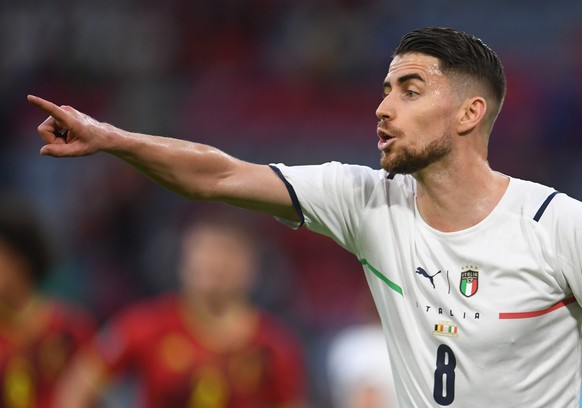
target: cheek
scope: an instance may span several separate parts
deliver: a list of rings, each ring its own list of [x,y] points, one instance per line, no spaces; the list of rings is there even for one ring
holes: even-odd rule
[[[431,139],[435,136],[439,137],[450,132],[453,128],[454,119],[452,110],[441,101],[440,103],[434,102],[429,105],[415,116],[415,123],[419,132],[428,136],[432,136]]]
[[[18,282],[24,280],[27,274],[26,263],[9,251],[5,251],[0,247],[0,290],[9,290]]]
[[[443,134],[445,128],[443,118],[439,113],[434,110],[427,110],[429,109],[416,113],[414,116],[409,122],[407,135],[410,136],[409,144],[423,144]]]

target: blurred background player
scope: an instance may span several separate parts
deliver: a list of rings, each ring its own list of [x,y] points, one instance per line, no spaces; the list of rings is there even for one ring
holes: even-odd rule
[[[130,306],[107,322],[87,354],[80,358],[76,368],[63,388],[60,408],[76,408],[89,407],[105,395],[112,378],[123,373],[131,375],[139,385],[136,406],[149,408],[166,407],[229,408],[291,408],[304,406],[306,377],[300,345],[286,325],[258,309],[251,301],[250,294],[259,265],[258,247],[248,231],[228,217],[202,219],[186,227],[181,240],[181,254],[178,268],[181,290],[175,294],[168,294]]]
[[[41,293],[39,286],[50,269],[51,254],[36,212],[22,197],[4,196],[0,198],[0,408],[44,408],[55,407],[53,396],[56,385],[79,347],[93,336],[94,324],[89,315],[62,302],[49,298]]]

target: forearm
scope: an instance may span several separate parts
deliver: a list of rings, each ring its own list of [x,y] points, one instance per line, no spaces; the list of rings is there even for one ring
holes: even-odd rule
[[[223,190],[224,181],[235,172],[241,161],[213,147],[188,141],[165,137],[147,135],[129,132],[112,127],[108,139],[112,140],[103,150],[125,161],[159,184],[181,195],[192,199],[205,200],[215,200],[223,198],[225,194]]]
[[[268,166],[245,162],[227,154],[216,148],[207,145],[171,138],[133,133],[113,128],[108,138],[114,141],[101,150],[109,153],[123,160],[162,186],[190,199],[210,201],[219,201],[240,207],[267,213],[294,221],[299,219],[293,207],[288,193],[282,182]]]
[[[57,384],[56,390],[53,402],[55,407],[64,408],[96,408],[101,397],[102,392],[105,386],[105,368],[98,358],[92,355],[82,353],[76,358]]]

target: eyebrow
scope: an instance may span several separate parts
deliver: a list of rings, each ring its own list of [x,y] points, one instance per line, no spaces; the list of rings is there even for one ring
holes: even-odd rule
[[[400,85],[411,80],[416,79],[422,82],[426,82],[425,81],[420,74],[416,73],[410,73],[397,78],[397,83]],[[391,84],[387,81],[385,81],[383,85],[385,89],[387,87],[392,88]]]

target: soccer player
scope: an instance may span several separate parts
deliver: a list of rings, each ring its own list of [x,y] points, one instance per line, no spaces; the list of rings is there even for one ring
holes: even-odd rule
[[[102,150],[123,159],[164,186],[193,199],[220,201],[268,213],[297,226],[304,224],[313,231],[327,235],[356,256],[362,264],[383,323],[401,407],[577,407],[580,391],[582,301],[582,203],[543,185],[510,177],[491,169],[487,161],[489,137],[505,96],[505,77],[499,57],[477,37],[453,29],[429,28],[416,30],[404,35],[395,51],[383,84],[383,97],[376,111],[378,144],[381,155],[381,170],[335,162],[308,166],[262,165],[241,161],[211,147],[168,138],[131,133],[97,121],[67,106],[60,107],[34,96],[28,99],[51,116],[37,128],[46,143],[40,153],[56,157],[88,155]]]
[[[181,289],[179,293],[165,295],[130,306],[107,322],[93,344],[79,359],[60,392],[59,408],[92,407],[107,390],[106,386],[125,373],[139,385],[136,406],[147,408],[182,407],[243,408],[252,407],[295,408],[304,407],[307,374],[304,370],[301,346],[292,331],[282,322],[254,306],[249,297],[259,265],[258,250],[250,232],[226,217],[200,220],[188,226],[183,234],[179,270]]]
[[[38,289],[40,283],[49,271],[51,263],[51,252],[35,211],[25,199],[4,196],[0,197],[0,408],[44,408],[59,407],[52,402],[55,391],[76,352],[90,339],[94,330],[94,322],[89,314],[64,302],[49,298]]]

